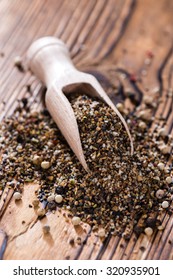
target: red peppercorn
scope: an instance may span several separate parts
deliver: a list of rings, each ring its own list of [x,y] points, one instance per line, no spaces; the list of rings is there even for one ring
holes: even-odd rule
[[[135,74],[130,74],[129,78],[131,82],[135,82],[134,83],[137,81],[137,78]]]
[[[146,54],[149,58],[153,58],[154,56],[153,52],[151,50],[147,50],[146,53]]]

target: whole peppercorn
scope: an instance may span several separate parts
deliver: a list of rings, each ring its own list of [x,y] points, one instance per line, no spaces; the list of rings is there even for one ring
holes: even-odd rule
[[[166,181],[169,185],[170,184],[173,182],[173,179],[169,176],[167,178],[166,176]]]
[[[161,161],[160,163],[157,164],[159,165],[157,165],[160,170],[164,170],[165,166]]]
[[[54,200],[55,198],[55,196],[56,195],[52,194],[48,196],[47,201],[50,202]]]
[[[61,203],[63,201],[63,197],[60,195],[56,195],[55,198],[55,200],[57,203]]]
[[[48,234],[50,231],[50,226],[48,225],[44,225],[42,229],[44,234]]]
[[[166,136],[167,134],[166,129],[164,128],[160,128],[158,131],[159,135],[162,136]]]
[[[147,229],[146,227],[144,231],[147,236],[151,236],[153,233],[153,229],[149,227],[147,227]]]
[[[161,225],[156,228],[160,231],[161,231],[165,228],[163,227],[165,226]]]
[[[50,166],[50,162],[46,161],[42,161],[41,164],[42,169],[48,169]]]
[[[50,211],[55,210],[56,210],[56,205],[55,201],[52,201],[48,202],[47,206],[49,210],[52,210]]]
[[[159,148],[163,155],[164,154],[165,155],[170,153],[170,149],[171,150],[169,146],[165,144],[164,144],[160,146],[159,147]]]
[[[22,57],[20,56],[16,56],[14,59],[14,65],[20,69],[18,70],[22,70],[23,69],[22,62]]]
[[[139,125],[138,125],[141,130],[143,130],[147,128],[147,126],[145,122],[141,121],[140,121]]]
[[[122,113],[124,109],[124,105],[121,103],[117,103],[116,106],[118,110]]]
[[[165,194],[164,190],[160,189],[158,191],[157,189],[156,196],[159,200],[160,199],[163,198]]]
[[[154,228],[157,222],[157,221],[156,217],[148,217],[146,221],[146,226],[153,228]]]
[[[165,209],[169,207],[169,205],[168,201],[163,201],[162,204],[162,208]]]
[[[69,244],[72,246],[74,246],[75,242],[74,238],[72,238],[69,240]]]
[[[75,226],[79,225],[81,221],[80,217],[74,216],[72,219],[72,224]]]
[[[15,192],[13,195],[13,196],[16,201],[21,200],[22,196],[20,192]]]
[[[102,238],[106,236],[105,229],[104,228],[100,228],[98,231],[98,235],[101,239]]]
[[[45,209],[41,208],[40,207],[37,211],[38,218],[39,217],[43,217],[44,216],[46,212]]]
[[[71,178],[69,182],[70,182],[70,184],[74,185],[75,183],[75,179],[73,178]]]
[[[32,161],[35,165],[39,165],[41,162],[41,157],[37,155],[34,155],[32,159]]]
[[[64,187],[60,186],[58,186],[57,188],[56,186],[55,193],[57,194],[61,194],[61,195],[65,193],[66,192]]]
[[[32,202],[33,206],[36,207],[39,205],[39,200],[38,199],[34,199]]]

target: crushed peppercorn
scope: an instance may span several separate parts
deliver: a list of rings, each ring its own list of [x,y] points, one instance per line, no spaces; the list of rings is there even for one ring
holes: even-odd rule
[[[105,237],[109,231],[114,235],[121,235],[128,239],[133,230],[137,233],[143,232],[147,226],[147,219],[154,214],[158,215],[162,210],[170,213],[171,197],[173,190],[173,182],[165,178],[172,178],[171,166],[165,169],[167,156],[160,151],[155,136],[148,132],[147,121],[134,114],[126,117],[134,142],[134,155],[130,155],[129,139],[123,126],[119,119],[106,104],[98,100],[83,95],[74,97],[70,100],[78,123],[82,145],[87,162],[91,172],[86,173],[70,149],[61,133],[47,111],[37,113],[31,112],[25,107],[16,111],[13,117],[3,120],[0,126],[0,152],[1,156],[0,173],[0,190],[3,191],[6,186],[22,191],[24,184],[28,182],[36,182],[40,184],[40,188],[36,194],[39,201],[43,203],[46,209],[37,209],[37,216],[43,216],[49,211],[54,211],[63,207],[67,209],[71,218],[76,217],[82,221],[88,223],[96,231],[103,230]],[[142,224],[137,223],[142,219]]]

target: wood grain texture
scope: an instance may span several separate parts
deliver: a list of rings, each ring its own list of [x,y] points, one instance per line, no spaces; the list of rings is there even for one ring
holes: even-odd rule
[[[173,22],[172,12],[173,8],[173,1],[169,0],[106,0],[76,0],[72,1],[62,0],[13,0],[1,0],[0,5],[0,18],[1,22],[0,37],[0,119],[13,113],[18,103],[18,99],[25,97],[29,98],[30,107],[34,110],[38,110],[44,106],[44,92],[41,83],[27,71],[23,73],[13,66],[14,56],[21,55],[25,61],[26,50],[33,41],[40,37],[49,35],[59,37],[68,45],[75,65],[81,70],[94,74],[105,88],[110,85],[114,88],[119,88],[121,93],[115,101],[122,100],[132,110],[138,111],[138,106],[145,95],[157,96],[157,105],[153,113],[154,118],[151,131],[155,130],[155,125],[159,124],[166,129],[169,134],[173,136],[173,52],[172,48],[173,38],[172,30]],[[75,229],[64,215],[63,211],[48,215],[43,220],[38,220],[34,209],[30,207],[37,185],[30,185],[24,187],[22,202],[17,204],[12,199],[12,191],[5,189],[0,201],[0,258],[7,259],[168,259],[173,260],[173,218],[164,214],[162,218],[165,231],[156,231],[152,237],[148,238],[142,233],[138,238],[133,234],[128,242],[121,238],[108,236],[103,244],[92,232],[87,224]],[[71,246],[68,241],[79,236],[83,239],[82,245]],[[42,225],[47,223],[51,226],[51,234],[45,237],[42,232]],[[135,97],[135,103],[124,95],[125,89],[133,93]],[[31,93],[27,91],[27,84],[31,84]],[[132,74],[136,79],[136,84],[131,80]]]

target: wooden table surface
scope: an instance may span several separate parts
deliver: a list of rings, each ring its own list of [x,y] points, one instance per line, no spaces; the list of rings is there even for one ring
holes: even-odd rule
[[[0,0],[0,19],[1,23],[0,34],[0,119],[12,114],[18,103],[17,100],[23,97],[27,97],[32,108],[39,110],[43,105],[42,99],[43,97],[41,84],[29,71],[21,72],[14,66],[14,57],[20,55],[25,61],[25,53],[30,44],[36,39],[43,36],[52,35],[60,38],[66,42],[69,48],[75,64],[79,69],[94,73],[103,85],[111,84],[115,89],[119,84],[122,89],[127,89],[136,96],[136,104],[140,104],[142,96],[159,93],[159,101],[154,112],[152,130],[161,116],[160,124],[166,129],[169,134],[173,135],[173,73],[172,56],[173,1],[169,0],[96,0],[13,0]],[[148,238],[142,233],[138,238],[133,234],[128,242],[119,237],[108,236],[103,244],[92,232],[88,225],[83,225],[75,230],[71,224],[66,222],[62,212],[47,215],[44,219],[38,220],[34,210],[28,206],[35,196],[34,191],[39,186],[31,184],[25,186],[21,204],[16,205],[12,198],[12,190],[5,189],[0,201],[0,259],[7,259],[136,259],[173,259],[173,218],[163,213],[164,232],[158,231]],[[70,246],[69,240],[80,235],[84,242],[80,245]],[[43,237],[42,226],[45,222],[51,226],[51,234]],[[131,110],[135,110],[135,104],[121,94],[119,100],[123,99],[125,103]],[[27,92],[27,85],[31,85],[31,94]],[[128,79],[123,79],[124,74],[128,75]]]

